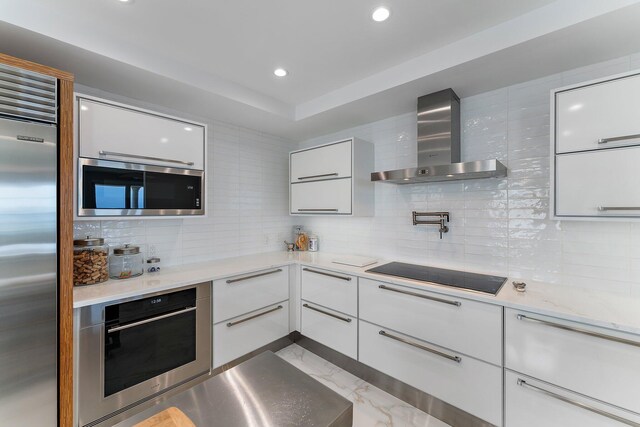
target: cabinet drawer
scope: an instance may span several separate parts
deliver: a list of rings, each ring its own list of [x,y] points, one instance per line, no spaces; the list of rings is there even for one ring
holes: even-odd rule
[[[506,395],[505,400],[505,425],[512,427],[565,427],[569,426],[592,427],[621,427],[630,425],[625,420],[640,426],[640,416],[602,403],[534,379],[507,370],[505,379],[506,383],[505,388]]]
[[[357,359],[357,319],[349,315],[322,307],[307,301],[302,300],[301,331],[303,335],[329,347],[354,359]]]
[[[377,326],[361,320],[359,324],[359,361],[476,416],[498,426],[502,424],[502,369],[486,363],[416,339],[384,327]]]
[[[214,368],[220,366],[289,334],[289,301],[284,301],[279,303],[214,325],[213,340]]]
[[[291,214],[351,214],[352,210],[352,180],[348,177],[347,179],[329,180],[325,181],[291,184]]]
[[[246,313],[289,298],[289,282],[288,267],[284,266],[245,274],[214,281],[213,288],[213,318],[215,323],[241,315]]]
[[[357,316],[358,282],[356,277],[344,274],[312,267],[306,267],[302,266],[302,299],[315,303],[352,316]]]
[[[159,115],[149,112],[91,100],[78,98],[78,130],[79,152],[81,157],[99,158],[155,165],[204,170],[204,156],[205,130],[203,126]],[[108,153],[100,155],[100,151]]]
[[[561,153],[613,147],[632,144],[640,144],[640,75],[636,75],[603,82],[579,88],[564,91],[556,93],[556,152]]]
[[[352,177],[352,140],[345,141],[297,152],[291,153],[290,158],[290,171],[291,183],[304,182],[325,179]]]
[[[640,414],[640,337],[604,330],[581,324],[511,309],[507,309],[505,317],[505,366],[510,369],[623,408]],[[621,339],[630,341],[629,343],[616,341]]]
[[[498,365],[502,365],[502,307],[396,285],[361,278],[359,282],[360,292],[360,310],[359,317],[363,320],[388,327],[406,334]]]
[[[640,216],[640,176],[637,171],[640,163],[640,147],[628,147],[618,149],[561,155],[556,157],[556,215],[615,217],[635,217]]]

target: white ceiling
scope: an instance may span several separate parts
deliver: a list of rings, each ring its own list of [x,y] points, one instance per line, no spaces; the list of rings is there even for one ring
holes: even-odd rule
[[[318,3],[295,0],[136,0],[129,5],[113,0],[3,0],[0,10],[0,49],[5,52],[73,71],[82,84],[202,116],[230,121],[289,137],[302,138],[410,110],[415,106],[415,98],[435,86],[460,86],[461,96],[538,76],[640,50],[637,23],[640,16],[640,1],[624,0],[386,0],[326,0]],[[539,56],[535,62],[525,67],[492,67],[489,57],[506,63],[519,57],[522,65],[531,58],[524,53],[534,47]],[[381,3],[391,9],[391,18],[382,24],[371,21],[370,12]],[[278,79],[271,72],[280,65],[290,71],[288,78]]]

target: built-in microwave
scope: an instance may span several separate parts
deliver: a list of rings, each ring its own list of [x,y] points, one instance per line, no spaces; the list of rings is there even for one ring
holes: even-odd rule
[[[78,166],[78,217],[123,216],[191,216],[204,215],[205,210],[204,189],[205,171],[147,165],[117,161],[80,158]]]

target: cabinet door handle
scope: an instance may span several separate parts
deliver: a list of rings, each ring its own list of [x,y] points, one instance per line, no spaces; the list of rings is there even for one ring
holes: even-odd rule
[[[275,270],[269,271],[241,277],[233,279],[230,279],[226,280],[226,283],[229,284],[251,279],[280,272],[283,270],[281,269],[277,269]]]
[[[302,180],[309,179],[327,177],[336,176],[340,175],[337,173],[327,173],[329,174],[324,174],[314,175],[308,176],[298,177],[298,180]]]
[[[303,271],[307,271],[313,273],[326,276],[343,280],[347,281],[351,281],[352,279],[351,277],[347,277],[322,271],[307,268],[303,268]]]
[[[349,323],[353,320],[350,318],[348,318],[336,315],[327,311],[322,310],[304,303],[303,306],[304,307],[323,314],[337,319],[345,322]]]
[[[164,162],[169,163],[174,163],[192,166],[194,165],[194,162],[190,162],[178,160],[160,158],[156,157],[140,155],[131,154],[115,152],[100,150],[99,153],[100,156],[124,157],[128,158],[132,158]]]
[[[636,427],[640,427],[640,424],[626,419],[614,414],[604,411],[600,409],[572,399],[564,396],[528,383],[518,377],[517,382],[518,385],[535,391],[556,399],[572,405],[592,412],[628,425]]]
[[[461,302],[457,301],[448,300],[436,297],[421,294],[409,291],[402,290],[388,287],[384,285],[379,285],[378,288],[385,290],[399,293],[413,296],[438,302],[455,306],[459,307],[463,304]]]
[[[278,306],[268,310],[233,322],[229,322],[225,325],[228,327],[231,327],[245,322],[265,315],[281,309],[284,307],[282,305],[278,305]]]
[[[598,206],[598,211],[631,211],[640,210],[640,207],[634,207],[622,206],[618,207],[614,206],[600,206],[599,208]]]
[[[431,353],[455,362],[460,363],[462,359],[458,356],[449,355],[445,353],[422,345],[418,343],[413,342],[404,338],[390,334],[383,330],[379,330],[379,334],[386,337],[403,343],[417,348]]]
[[[578,333],[589,336],[607,340],[625,344],[640,347],[640,342],[638,342],[617,337],[603,334],[584,329],[568,326],[561,324],[556,323],[541,319],[529,317],[525,315],[521,314],[517,314],[517,319],[520,320],[538,323],[542,324],[559,329]]]
[[[640,134],[631,134],[633,135],[629,135],[614,137],[606,138],[602,138],[598,140],[598,144],[605,144],[609,142],[613,142],[618,141],[627,140],[640,138]]]
[[[304,208],[300,208],[296,210],[299,212],[338,212],[339,210],[340,209],[332,208],[322,208],[314,209]]]

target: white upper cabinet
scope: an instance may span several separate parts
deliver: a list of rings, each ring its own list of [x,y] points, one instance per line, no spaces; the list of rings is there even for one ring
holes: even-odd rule
[[[319,148],[315,148],[291,153],[291,183],[304,182],[316,180],[335,178],[347,178],[352,176],[352,150],[353,140],[348,140],[323,146]]]
[[[370,179],[371,173],[374,169],[374,149],[372,144],[355,138],[344,140],[290,153],[290,214],[295,215],[332,215],[371,216],[374,212],[374,186]]]
[[[111,160],[189,169],[205,170],[205,146],[206,130],[204,125],[166,116],[108,101],[91,98],[76,94],[76,103],[78,122],[79,157]]]
[[[640,74],[592,84],[582,87],[556,92],[556,153],[563,153],[640,144]]]
[[[640,218],[640,175],[637,171],[640,160],[640,73],[631,74],[590,82],[584,85],[558,89],[552,92],[552,104],[555,111],[552,115],[551,162],[551,214],[554,219],[596,219],[603,220]]]

